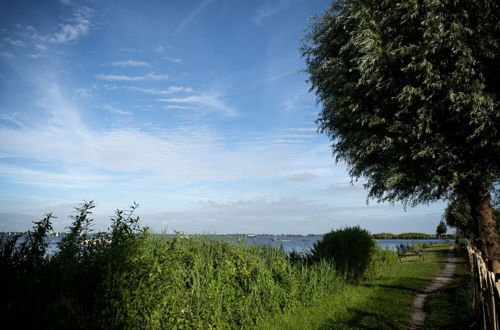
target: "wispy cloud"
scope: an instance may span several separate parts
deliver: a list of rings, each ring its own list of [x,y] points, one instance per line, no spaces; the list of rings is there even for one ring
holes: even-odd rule
[[[25,127],[16,117],[20,114],[18,113],[9,113],[11,114],[5,113],[0,113],[0,121],[3,121],[12,123],[19,127],[23,128]]]
[[[90,88],[76,88],[74,91],[75,95],[82,98],[89,97],[93,94],[92,93],[95,89],[95,87],[93,86]]]
[[[313,127],[300,127],[296,128],[291,128],[287,129],[290,131],[297,132],[317,132],[317,128]]]
[[[5,58],[12,59],[16,57],[11,53],[6,51],[5,51],[1,51],[0,54],[0,56]]]
[[[195,109],[198,109],[204,111],[214,111],[223,113],[229,116],[236,116],[239,114],[237,110],[232,107],[227,105],[223,99],[223,95],[217,94],[202,94],[179,98],[172,98],[158,99],[158,101],[166,102],[177,105],[186,105],[191,106]]]
[[[169,76],[165,74],[157,74],[153,72],[152,72],[142,76],[130,76],[124,75],[102,74],[97,74],[96,77],[97,79],[109,81],[157,81],[166,80],[170,77]]]
[[[63,173],[59,171],[53,171],[34,169],[29,169],[17,166],[11,166],[3,164],[0,164],[0,177],[6,178],[10,181],[21,184],[39,186],[51,188],[74,189],[90,188],[102,185],[106,182],[112,181],[112,177],[97,174],[87,171],[73,170]]]
[[[203,0],[182,20],[177,29],[177,32],[181,31],[185,26],[189,23],[207,7],[213,0]]]
[[[286,112],[290,112],[296,110],[307,94],[303,91],[301,91],[296,93],[292,96],[285,100],[282,104],[283,107]]]
[[[266,19],[286,9],[290,6],[291,2],[292,1],[288,1],[284,0],[282,1],[278,1],[272,3],[274,4],[265,4],[261,6],[256,9],[255,14],[253,18],[255,23],[259,25]]]
[[[148,63],[143,61],[129,60],[125,60],[127,61],[117,61],[112,63],[113,66],[130,67],[148,67],[152,66]]]
[[[110,105],[104,105],[103,108],[108,111],[115,114],[128,116],[132,115],[132,112],[128,111],[126,111],[122,110]]]
[[[26,44],[23,41],[19,40],[14,40],[8,37],[7,37],[3,39],[3,40],[13,46],[18,47],[24,46]]]
[[[171,62],[178,64],[182,62],[182,59],[178,58],[168,57],[169,56],[163,58]]]
[[[68,21],[68,23],[63,24],[59,24],[58,31],[51,34],[43,36],[39,36],[39,39],[53,43],[57,44],[61,44],[69,42],[77,39],[88,34],[90,30],[91,26],[91,20],[95,14],[94,10],[88,7],[84,6],[80,6],[74,9],[72,17]]]
[[[190,93],[194,91],[191,87],[175,86],[171,86],[165,89],[144,88],[133,86],[128,86],[130,87],[125,87],[130,90],[147,94],[156,95],[166,95],[174,93],[183,92]]]

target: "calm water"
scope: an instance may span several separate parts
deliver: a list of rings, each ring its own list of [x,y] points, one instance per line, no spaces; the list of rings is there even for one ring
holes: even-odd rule
[[[304,251],[310,249],[316,241],[320,240],[323,236],[292,236],[282,235],[278,236],[258,235],[250,237],[241,235],[223,235],[215,237],[223,237],[235,242],[239,240],[243,240],[250,244],[263,244],[278,247],[283,246],[284,250],[288,252],[294,250],[299,251]],[[448,240],[436,239],[400,239],[386,240],[380,239],[382,240],[376,240],[380,247],[395,250],[400,244],[409,245],[424,243],[438,243],[445,242]],[[49,237],[49,243],[48,254],[51,255],[57,251],[57,243],[60,241],[61,237]]]
[[[302,251],[312,248],[314,243],[322,238],[320,235],[316,236],[262,236],[258,235],[254,237],[246,237],[245,239],[248,243],[261,244],[266,244],[277,247],[283,246],[284,250],[288,252],[293,250]],[[448,240],[436,239],[395,239],[391,240],[375,240],[382,248],[396,250],[396,246],[403,244],[406,245],[406,244],[410,245],[424,243],[432,243],[432,244],[444,242]]]

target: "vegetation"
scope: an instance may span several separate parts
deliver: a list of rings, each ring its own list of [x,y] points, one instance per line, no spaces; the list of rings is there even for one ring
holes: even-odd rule
[[[458,263],[454,275],[454,279],[451,283],[431,294],[426,303],[425,308],[428,315],[426,321],[426,329],[479,329],[479,324],[476,318],[474,306],[474,281],[467,262],[462,263]],[[467,259],[467,253],[463,248],[456,252],[463,258]]]
[[[311,264],[291,260],[284,251],[266,246],[238,244],[205,236],[188,237],[179,234],[171,238],[151,234],[138,225],[139,218],[134,216],[135,204],[127,211],[117,210],[107,233],[93,233],[91,229],[93,202],[88,202],[77,208],[67,235],[60,241],[58,253],[49,258],[46,253],[47,243],[46,237],[52,228],[49,215],[35,225],[27,238],[16,244],[16,236],[0,246],[1,282],[10,284],[3,291],[0,312],[4,325],[19,328],[200,328],[247,328],[267,316],[310,304],[326,294],[333,294],[345,286],[345,280],[330,262],[321,261]]]
[[[352,280],[357,281],[363,277],[371,264],[376,245],[369,232],[356,226],[357,227],[349,227],[333,231],[326,233],[320,241],[315,242],[308,256],[309,261],[318,262],[325,260],[333,263],[339,273],[344,274]]]
[[[413,205],[461,195],[469,201],[479,247],[490,262],[490,267],[500,273],[500,247],[491,204],[490,191],[500,177],[500,116],[499,105],[500,78],[495,72],[499,71],[500,41],[500,3],[492,0],[478,1],[388,1],[340,0],[333,2],[329,9],[312,24],[304,42],[302,50],[313,91],[323,108],[317,121],[320,130],[331,138],[336,159],[345,161],[353,178],[367,178],[368,197],[383,201],[402,201]]]
[[[405,258],[403,263],[398,263],[394,252],[384,264],[380,264],[379,271],[369,274],[365,280],[356,285],[348,285],[334,294],[326,295],[310,306],[300,308],[296,310],[273,316],[259,323],[256,329],[408,329],[412,311],[410,306],[417,292],[427,286],[441,271],[444,266],[443,262],[448,252],[449,244],[433,245],[425,250],[426,257],[424,262],[419,261],[418,256]]]
[[[477,229],[474,225],[470,210],[471,210],[468,199],[457,197],[449,202],[443,215],[443,219],[447,225],[456,229],[458,238],[459,237],[474,239],[478,237]],[[493,214],[495,219],[497,232],[500,236],[500,209],[497,200],[497,204],[493,209]]]
[[[472,239],[475,235],[475,229],[471,215],[470,206],[467,200],[462,198],[455,198],[449,202],[445,210],[443,215],[443,219],[447,225],[456,228],[457,236],[461,238],[468,238]]]
[[[440,237],[446,233],[447,229],[446,223],[442,220],[441,220],[438,225],[436,229],[436,236],[439,237]]]
[[[372,234],[373,239],[433,239],[438,238],[434,235],[423,233],[412,232],[408,232],[406,233],[395,234],[391,233],[382,233]],[[447,235],[443,237],[449,238],[453,238],[453,236],[451,235]]]
[[[256,327],[301,328],[320,325],[338,328],[365,326],[384,328],[406,326],[409,312],[408,302],[419,288],[438,273],[441,263],[435,262],[443,249],[433,246],[424,263],[413,262],[413,257],[409,257],[410,262],[398,263],[394,251],[379,249],[368,232],[358,227],[341,229],[329,233],[307,254],[292,253],[288,255],[283,250],[266,246],[235,243],[204,235],[190,237],[179,234],[173,236],[152,234],[139,226],[139,218],[134,215],[136,204],[126,211],[117,210],[108,232],[93,233],[91,212],[95,205],[88,201],[77,208],[67,235],[59,242],[59,250],[52,256],[47,255],[47,235],[52,231],[51,214],[35,224],[28,236],[11,238],[0,245],[0,280],[10,284],[5,287],[0,305],[0,316],[7,327],[32,328],[126,328],[243,328]]]

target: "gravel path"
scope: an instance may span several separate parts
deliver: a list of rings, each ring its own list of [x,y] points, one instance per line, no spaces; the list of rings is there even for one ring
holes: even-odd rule
[[[455,257],[453,253],[454,245],[452,245],[449,250],[447,258],[445,267],[440,275],[433,280],[429,286],[416,295],[412,305],[413,313],[409,330],[425,329],[425,323],[426,313],[424,310],[424,305],[427,298],[432,292],[441,288],[447,284],[452,281],[456,266],[459,261],[459,258]]]

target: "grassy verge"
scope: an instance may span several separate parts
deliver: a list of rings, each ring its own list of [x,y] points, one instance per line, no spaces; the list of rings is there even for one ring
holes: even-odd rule
[[[467,262],[465,261],[467,258],[465,251],[457,251],[458,255],[462,257],[464,261],[458,264],[455,273],[455,277],[453,281],[445,287],[434,292],[428,299],[425,305],[425,309],[428,314],[426,321],[426,329],[479,329],[478,325],[475,320],[473,301],[473,279]]]
[[[395,264],[377,272],[377,274],[357,285],[347,285],[338,292],[324,296],[321,300],[309,307],[302,308],[270,318],[258,324],[257,329],[350,329],[355,328],[378,329],[408,329],[411,312],[410,305],[417,292],[424,287],[441,272],[450,244],[433,245],[426,249],[426,257],[424,262],[419,262],[417,257],[405,258],[403,263]]]

